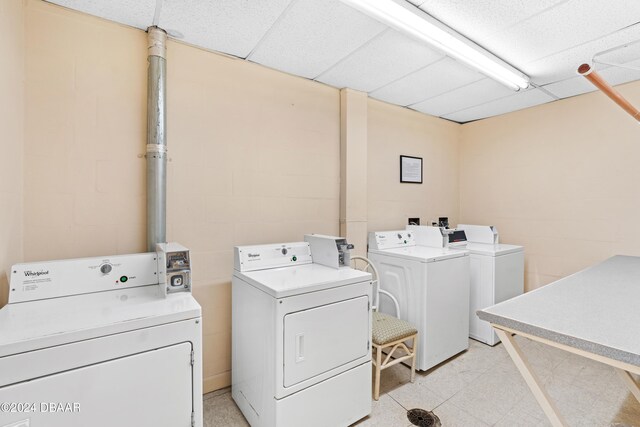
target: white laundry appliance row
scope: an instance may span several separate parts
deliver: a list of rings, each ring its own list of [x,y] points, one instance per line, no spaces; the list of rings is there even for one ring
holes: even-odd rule
[[[424,371],[467,349],[468,345],[469,313],[469,259],[468,251],[418,245],[417,240],[423,238],[422,233],[410,229],[404,230],[370,233],[368,257],[377,268],[379,274],[380,288],[389,292],[398,300],[401,318],[413,324],[418,330],[418,347],[416,357],[416,369]],[[379,310],[395,316],[395,305],[381,297]],[[422,227],[429,232],[436,230],[440,231],[439,227]]]
[[[449,230],[442,227],[408,226],[406,230],[370,233],[368,256],[375,264],[380,275],[380,287],[394,295],[398,300],[401,317],[417,327],[420,337],[417,355],[417,370],[427,370],[468,348],[468,336],[493,346],[499,341],[490,325],[477,317],[476,311],[523,293],[524,253],[521,246],[499,244],[497,232],[492,226],[460,225],[457,230]],[[382,311],[394,315],[394,305],[383,299],[380,305]]]
[[[21,264],[12,266],[8,305],[0,309],[0,403],[0,426],[33,427],[111,427],[116,426],[181,427],[202,427],[202,375],[201,308],[191,295],[189,251],[179,245],[161,244],[157,252]]]
[[[349,251],[352,247],[343,238],[308,234],[302,242],[236,247],[232,291],[232,397],[252,427],[347,426],[371,413],[371,274],[350,268]]]
[[[500,341],[490,324],[477,316],[477,311],[507,300],[522,294],[524,290],[524,250],[523,246],[503,244],[499,243],[499,235],[495,227],[475,225],[459,224],[457,229],[465,232],[468,241],[465,246],[470,255],[470,297],[469,316],[470,322],[469,337],[493,346]]]

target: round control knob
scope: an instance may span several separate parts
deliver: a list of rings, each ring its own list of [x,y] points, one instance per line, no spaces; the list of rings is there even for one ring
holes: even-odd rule
[[[410,239],[411,238],[411,234],[410,233],[407,235]]]
[[[112,266],[111,264],[103,264],[100,268],[101,273],[103,274],[107,274],[111,272],[113,267]]]
[[[285,248],[282,248],[281,252],[284,256],[285,255],[288,253],[288,250]]]
[[[398,239],[402,239],[402,236],[399,232],[397,235]]]

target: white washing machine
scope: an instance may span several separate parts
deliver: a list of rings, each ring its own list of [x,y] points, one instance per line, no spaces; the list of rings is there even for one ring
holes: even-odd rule
[[[468,241],[465,248],[470,251],[471,279],[470,315],[469,337],[493,346],[500,341],[489,323],[478,318],[477,311],[491,306],[522,294],[524,290],[524,247],[515,245],[500,244],[498,231],[493,226],[484,226],[459,224],[457,229],[465,231]]]
[[[427,370],[468,348],[469,308],[469,257],[467,251],[421,246],[416,245],[415,234],[410,230],[399,231],[375,232],[369,233],[369,244],[368,257],[378,269],[381,289],[388,291],[398,299],[402,318],[418,328],[417,370]],[[380,311],[395,315],[395,309],[392,303],[381,298]]]
[[[371,413],[371,274],[346,267],[333,268],[313,262],[309,242],[235,247],[235,268],[232,284],[232,396],[246,418],[253,427],[347,426]]]
[[[0,311],[0,427],[111,427],[115,426],[176,427],[202,426],[201,308],[190,293],[188,250],[176,252],[163,252],[20,264],[12,266],[9,304]],[[162,265],[167,261],[171,264],[168,270]]]

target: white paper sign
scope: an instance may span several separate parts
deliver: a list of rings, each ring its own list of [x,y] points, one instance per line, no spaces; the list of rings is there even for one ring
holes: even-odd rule
[[[401,173],[400,182],[405,183],[422,183],[422,158],[407,156],[400,156],[400,169]]]

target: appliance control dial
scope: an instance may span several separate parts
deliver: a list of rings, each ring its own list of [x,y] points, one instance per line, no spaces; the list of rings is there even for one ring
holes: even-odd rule
[[[106,263],[106,264],[101,265],[100,270],[102,274],[108,274],[112,271],[113,267],[111,264]]]
[[[282,248],[281,253],[284,255],[286,255],[288,252],[287,248]]]

